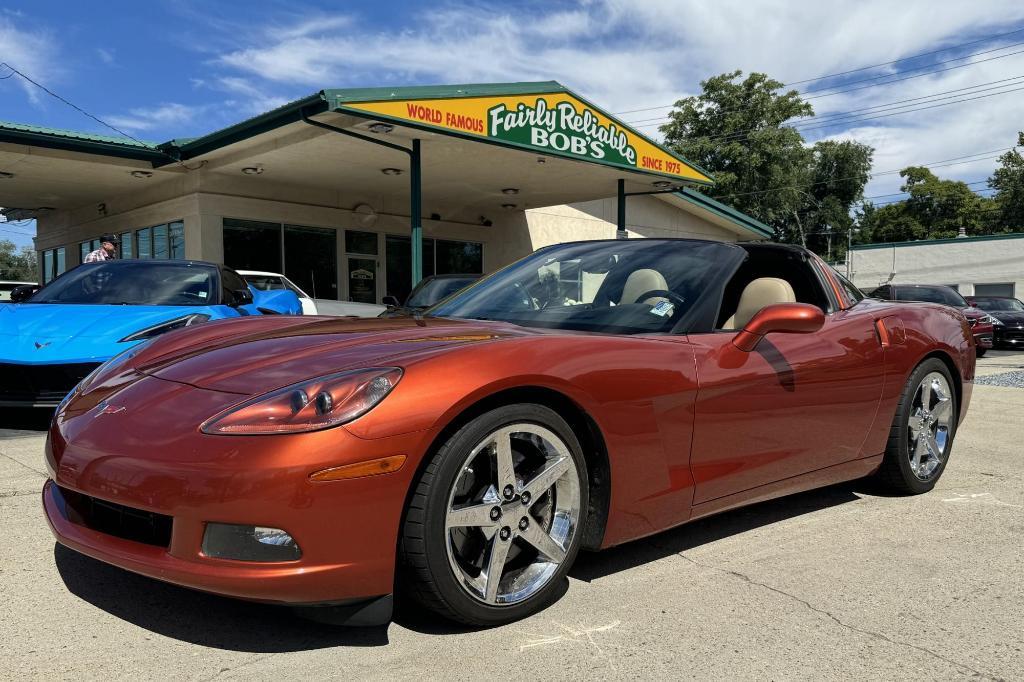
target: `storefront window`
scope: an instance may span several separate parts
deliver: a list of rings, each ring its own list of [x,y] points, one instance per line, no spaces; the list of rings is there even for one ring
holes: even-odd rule
[[[80,243],[80,263],[84,263],[87,256],[90,252],[90,241],[85,241]]]
[[[482,245],[478,243],[442,240],[436,240],[436,274],[479,274],[483,273],[482,264]]]
[[[290,225],[284,225],[284,274],[313,298],[337,299],[337,231],[333,229],[316,228]]]
[[[53,279],[54,251],[52,250],[47,250],[43,252],[43,260],[42,277],[43,283],[47,283]]]
[[[123,259],[130,259],[134,257],[133,240],[133,234],[130,232],[125,232],[120,234],[119,257]]]
[[[227,266],[239,270],[258,270],[278,273],[282,270],[281,231],[281,224],[256,221],[231,219],[225,218],[223,224],[224,261]]]
[[[377,233],[356,231],[346,231],[345,236],[345,247],[346,253],[375,255],[378,254],[378,237]]]
[[[170,258],[175,259],[185,259],[185,249],[184,226],[182,221],[170,223],[169,228],[170,250]]]
[[[58,247],[55,252],[55,275],[59,275],[66,271],[66,252],[65,247]]]
[[[166,259],[169,257],[168,232],[168,226],[165,224],[152,227],[153,235],[153,258],[158,259]]]
[[[152,258],[152,228],[144,228],[136,232],[136,234],[138,245],[138,258],[143,259],[148,259]]]

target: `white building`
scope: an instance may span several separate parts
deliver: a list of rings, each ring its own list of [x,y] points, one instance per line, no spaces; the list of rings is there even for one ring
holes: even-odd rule
[[[768,227],[687,187],[713,182],[703,171],[554,82],[426,87],[326,90],[204,137],[151,144],[104,136],[0,122],[0,204],[9,218],[37,217],[42,278],[45,282],[79,263],[106,232],[121,236],[121,257],[198,259],[225,263],[235,268],[282,272],[316,297],[377,303],[387,294],[402,298],[422,274],[492,271],[548,244],[573,240],[611,238],[617,235],[693,237],[732,241],[768,238]]]
[[[898,283],[939,284],[951,286],[965,296],[976,295],[1021,296],[1024,292],[1024,234],[1015,233],[970,237],[854,246],[851,252],[852,279],[859,288],[869,291],[886,282]]]

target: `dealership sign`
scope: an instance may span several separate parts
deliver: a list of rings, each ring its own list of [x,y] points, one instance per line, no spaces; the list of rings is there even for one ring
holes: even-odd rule
[[[502,143],[698,182],[711,182],[705,174],[598,110],[568,93],[553,93],[490,97],[462,97],[439,99],[404,100],[341,103],[340,109],[372,114],[386,120],[390,119],[447,130],[468,136],[485,138]]]

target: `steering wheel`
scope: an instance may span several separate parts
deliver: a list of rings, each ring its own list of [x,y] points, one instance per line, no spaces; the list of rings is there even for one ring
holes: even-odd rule
[[[668,298],[677,304],[680,308],[685,305],[685,299],[671,291],[667,290],[650,290],[639,295],[633,303],[640,303],[650,298],[655,297]]]

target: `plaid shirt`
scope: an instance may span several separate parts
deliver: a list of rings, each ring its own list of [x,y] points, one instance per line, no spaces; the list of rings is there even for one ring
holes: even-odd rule
[[[83,262],[86,263],[115,259],[114,255],[107,253],[102,247],[89,253],[86,257]]]

